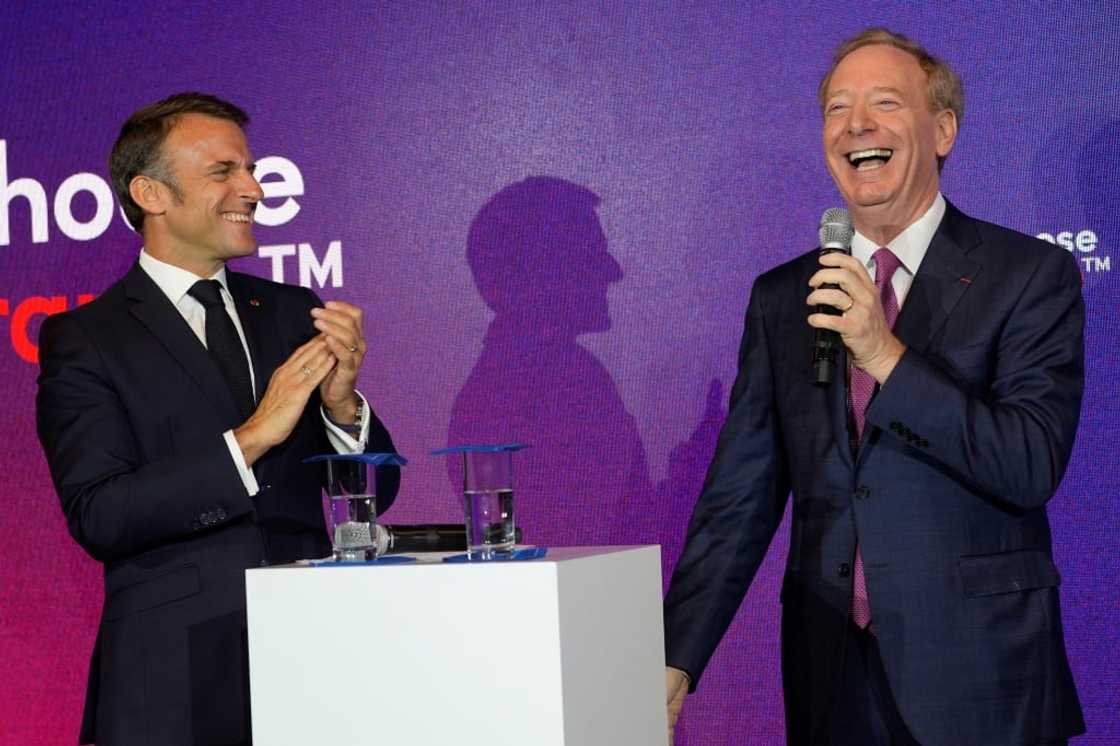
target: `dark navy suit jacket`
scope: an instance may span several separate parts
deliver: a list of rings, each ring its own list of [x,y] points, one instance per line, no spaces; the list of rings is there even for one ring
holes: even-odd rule
[[[81,742],[110,746],[248,743],[250,729],[245,624],[244,569],[329,553],[321,505],[322,471],[300,462],[307,456],[331,451],[315,394],[291,436],[253,465],[261,492],[248,496],[221,433],[244,421],[221,373],[173,304],[138,265],[100,297],[77,310],[47,318],[40,333],[41,372],[37,402],[38,430],[72,537],[105,567],[105,602],[90,671]],[[275,370],[293,350],[316,334],[308,311],[320,301],[308,290],[229,272],[228,281],[247,340],[254,368],[258,401]],[[399,471],[379,473],[380,509],[386,509],[397,493]],[[392,439],[379,421],[372,421],[368,449],[393,452]]]
[[[908,350],[867,409],[867,427],[857,450],[851,447],[844,384],[816,388],[808,360],[812,334],[804,302],[810,277],[819,267],[815,250],[758,277],[751,294],[730,411],[689,526],[687,542],[666,598],[667,663],[690,673],[694,687],[759,567],[792,492],[792,533],[782,592],[782,664],[789,744],[821,743],[822,726],[836,695],[851,598],[851,570],[858,536],[883,664],[901,713],[915,738],[925,746],[1019,746],[1064,738],[1085,730],[1065,652],[1046,504],[1059,485],[1074,442],[1083,386],[1083,305],[1077,264],[1067,253],[1045,242],[965,216],[949,204],[893,329]]]

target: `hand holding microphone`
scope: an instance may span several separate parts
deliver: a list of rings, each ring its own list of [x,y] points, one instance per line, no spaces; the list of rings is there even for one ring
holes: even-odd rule
[[[840,208],[830,208],[823,213],[818,231],[821,255],[834,252],[850,253],[850,246],[854,231],[851,216],[847,210]],[[829,386],[834,379],[837,355],[841,342],[839,335],[834,330],[816,328],[811,358],[811,363],[814,369],[815,383],[819,386]],[[828,305],[817,305],[816,312],[828,315],[841,315],[844,310]],[[827,283],[820,288],[839,290],[839,285]]]
[[[850,243],[854,233],[848,211],[834,208],[826,211],[822,217],[820,231],[821,246],[819,259],[822,268],[814,274],[809,283],[814,289],[805,302],[815,306],[816,312],[808,317],[809,324],[816,328],[812,358],[816,383],[823,386],[831,383],[835,375],[837,352],[842,345],[847,349],[850,363],[868,374],[880,384],[884,383],[906,350],[905,346],[892,332],[891,324],[887,322],[879,289],[863,264],[850,255]]]

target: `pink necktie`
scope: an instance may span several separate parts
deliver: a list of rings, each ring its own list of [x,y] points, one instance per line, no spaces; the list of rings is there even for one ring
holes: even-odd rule
[[[873,256],[875,263],[875,280],[888,329],[893,327],[899,312],[898,302],[891,283],[894,273],[901,265],[900,260],[887,248],[879,248]],[[865,425],[865,413],[876,387],[876,380],[861,369],[852,366],[850,370],[849,405],[855,426],[857,443],[862,436]],[[865,628],[870,624],[871,614],[861,553],[857,544],[854,564],[852,610],[853,621],[861,628]]]

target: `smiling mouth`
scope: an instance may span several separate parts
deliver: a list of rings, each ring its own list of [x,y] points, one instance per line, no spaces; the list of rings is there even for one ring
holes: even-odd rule
[[[228,222],[248,224],[252,222],[252,218],[250,214],[246,213],[232,212],[221,212],[221,217]]]
[[[850,165],[857,171],[865,171],[877,169],[882,167],[888,163],[893,155],[893,149],[883,148],[872,148],[870,149],[859,150],[848,153],[846,157]]]

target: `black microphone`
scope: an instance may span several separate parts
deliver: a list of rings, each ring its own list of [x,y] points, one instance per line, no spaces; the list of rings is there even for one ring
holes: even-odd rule
[[[377,525],[377,555],[428,552],[467,551],[466,531],[464,522],[450,524],[428,524],[406,525],[401,524]],[[519,543],[522,537],[520,529],[515,530],[515,541]]]
[[[819,230],[820,255],[837,251],[850,253],[850,246],[854,231],[851,216],[847,210],[840,208],[830,208],[822,214]],[[817,328],[815,332],[811,362],[814,369],[816,386],[829,386],[834,378],[838,350],[842,344],[839,336],[835,331]],[[816,308],[816,312],[831,315],[841,315],[841,311],[833,306],[819,304]],[[840,289],[838,284],[826,283],[820,287],[828,289]]]

